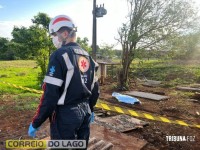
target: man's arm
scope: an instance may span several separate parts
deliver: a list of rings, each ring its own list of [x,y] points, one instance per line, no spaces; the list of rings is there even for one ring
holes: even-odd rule
[[[60,96],[60,88],[62,85],[64,81],[62,76],[63,74],[61,65],[58,59],[57,59],[54,54],[52,57],[51,55],[50,61],[48,67],[47,73],[44,80],[43,89],[44,92],[40,100],[40,103],[37,110],[35,115],[32,121],[32,124],[33,128],[37,128],[40,127],[43,122],[52,114],[55,109],[57,105],[58,100]]]
[[[92,86],[91,88],[92,92],[91,92],[92,94],[89,99],[89,103],[91,111],[93,112],[94,106],[96,105],[100,92],[98,78],[96,75],[97,71],[99,66],[98,63],[97,63],[92,59],[91,59],[94,70],[94,73]]]
[[[92,91],[92,95],[90,96],[89,101],[90,108],[92,112],[94,111],[94,107],[96,104],[100,93],[99,90],[99,84],[97,80],[94,84],[94,87]]]

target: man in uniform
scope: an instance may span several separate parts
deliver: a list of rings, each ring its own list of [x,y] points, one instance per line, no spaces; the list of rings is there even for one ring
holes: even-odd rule
[[[79,46],[76,42],[76,28],[71,18],[67,16],[63,15],[59,15],[52,19],[49,25],[49,31],[52,37],[53,44],[58,48],[55,52],[53,52],[50,58],[47,73],[44,79],[43,88],[44,92],[41,98],[36,114],[33,119],[28,132],[29,136],[34,137],[36,136],[36,132],[45,120],[48,118],[50,119],[50,127],[51,139],[64,140],[73,140],[77,139],[86,140],[86,146],[88,143],[90,132],[89,126],[90,122],[94,119],[94,115],[93,108],[97,101],[99,94],[99,87],[95,73],[97,70],[98,64],[90,57],[88,53]]]

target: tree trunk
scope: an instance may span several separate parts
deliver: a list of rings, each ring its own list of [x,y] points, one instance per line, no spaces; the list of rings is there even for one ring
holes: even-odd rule
[[[127,57],[122,61],[122,67],[119,72],[119,89],[124,90],[125,90],[129,89],[128,76],[130,65],[128,54],[127,53]]]

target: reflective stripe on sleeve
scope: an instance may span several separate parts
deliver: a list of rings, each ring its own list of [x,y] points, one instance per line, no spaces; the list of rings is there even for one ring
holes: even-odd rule
[[[63,81],[63,80],[53,77],[47,76],[45,76],[44,81],[46,83],[52,84],[60,87],[62,85]]]
[[[94,87],[94,83],[98,81],[98,76],[96,76],[96,67],[97,69],[99,65],[97,64],[99,63],[97,63],[92,59],[95,65],[94,68],[94,76],[93,81],[91,85],[91,89],[92,91]]]
[[[74,67],[71,62],[67,53],[66,53],[62,55],[66,64],[68,70],[67,71],[66,78],[65,87],[63,92],[60,98],[61,99],[59,99],[57,104],[60,105],[64,105],[64,101],[66,96],[67,90],[73,76],[74,72]]]

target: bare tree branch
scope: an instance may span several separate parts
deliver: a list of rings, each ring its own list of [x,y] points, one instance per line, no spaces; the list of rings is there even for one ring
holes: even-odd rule
[[[120,42],[122,46],[122,70],[121,79],[120,83],[126,83],[127,80],[129,67],[132,61],[136,57],[136,53],[140,50],[151,49],[154,47],[158,47],[158,45],[162,45],[163,41],[174,34],[178,34],[178,32],[188,31],[192,30],[191,28],[191,24],[194,23],[194,19],[196,19],[196,12],[192,7],[190,1],[186,0],[127,0],[129,5],[130,11],[128,15],[128,22],[125,24],[118,30],[119,36],[118,42]]]

